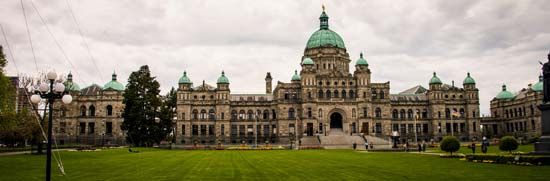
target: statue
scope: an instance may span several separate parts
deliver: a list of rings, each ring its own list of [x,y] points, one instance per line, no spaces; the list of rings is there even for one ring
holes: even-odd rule
[[[548,58],[548,62],[544,63],[542,67],[543,77],[543,104],[545,104],[550,102],[550,53],[549,51]]]

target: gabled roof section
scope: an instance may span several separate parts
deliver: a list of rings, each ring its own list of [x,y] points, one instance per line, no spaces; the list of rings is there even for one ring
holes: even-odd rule
[[[422,85],[418,85],[414,87],[413,87],[399,93],[401,95],[406,95],[419,94],[423,94],[427,92],[427,89],[421,86]]]
[[[192,88],[193,90],[202,91],[209,91],[214,90],[217,88],[210,85],[204,83],[200,85]]]
[[[96,84],[93,84],[85,88],[81,89],[81,95],[87,96],[98,95],[99,93],[102,89],[102,87]]]
[[[390,100],[393,101],[410,101],[414,102],[423,101],[427,101],[427,98],[425,94],[391,94],[390,96]]]

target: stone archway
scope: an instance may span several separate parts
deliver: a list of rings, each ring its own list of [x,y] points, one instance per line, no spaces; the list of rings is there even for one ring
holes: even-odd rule
[[[330,129],[343,129],[343,117],[340,113],[336,112],[335,112],[330,115]]]

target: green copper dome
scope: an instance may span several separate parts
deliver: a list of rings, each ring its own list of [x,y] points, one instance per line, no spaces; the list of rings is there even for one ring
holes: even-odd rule
[[[117,81],[117,77],[116,73],[113,73],[112,76],[112,80],[106,84],[104,85],[103,90],[107,90],[110,89],[118,91],[123,91],[125,89],[124,85],[123,85],[119,82]]]
[[[302,65],[314,65],[314,63],[312,59],[308,57],[306,58],[302,61]]]
[[[320,29],[313,33],[310,37],[307,43],[306,48],[314,48],[326,46],[336,47],[345,49],[345,45],[343,39],[335,32],[329,29],[328,22],[328,17],[325,12],[324,9],[323,11],[319,19],[320,19]]]
[[[363,57],[363,53],[360,53],[360,58],[357,60],[356,65],[368,65],[368,63]]]
[[[499,99],[513,99],[515,96],[510,92],[506,90],[506,85],[503,85],[502,87],[502,91],[498,94],[497,94],[496,98]]]
[[[538,92],[542,92],[543,90],[543,79],[542,75],[540,76],[539,77],[539,82],[538,82],[531,87],[532,90]]]
[[[429,84],[442,84],[442,82],[437,76],[435,71],[433,74],[433,77],[430,79]]]
[[[297,70],[295,70],[295,74],[293,75],[291,80],[294,81],[300,81],[301,79],[300,75],[297,73]]]
[[[181,84],[192,84],[191,80],[187,77],[186,71],[184,71],[183,76],[179,79],[178,83]]]
[[[471,77],[469,71],[467,74],[467,77],[464,79],[463,84],[475,84],[475,80]]]
[[[67,81],[66,81],[63,83],[65,87],[65,90],[68,91],[80,91],[80,89],[79,85],[75,82],[73,82],[73,77],[71,73],[69,73],[67,77]]]
[[[223,70],[221,75],[217,80],[217,84],[229,84],[229,80],[228,79],[225,75],[224,71]]]

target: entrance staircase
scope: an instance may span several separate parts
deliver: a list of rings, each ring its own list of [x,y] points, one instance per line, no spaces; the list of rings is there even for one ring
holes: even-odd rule
[[[374,149],[384,149],[391,148],[391,141],[387,140],[377,137],[368,135],[360,136],[362,135],[348,135],[343,132],[342,129],[331,129],[330,133],[326,136],[320,135],[318,140],[320,145],[326,149],[349,149],[353,148],[353,143],[357,143],[357,149],[364,150],[365,148],[364,144],[367,140],[370,144],[374,144]],[[304,143],[304,138],[302,138],[302,143]],[[309,139],[310,137],[306,137]]]

